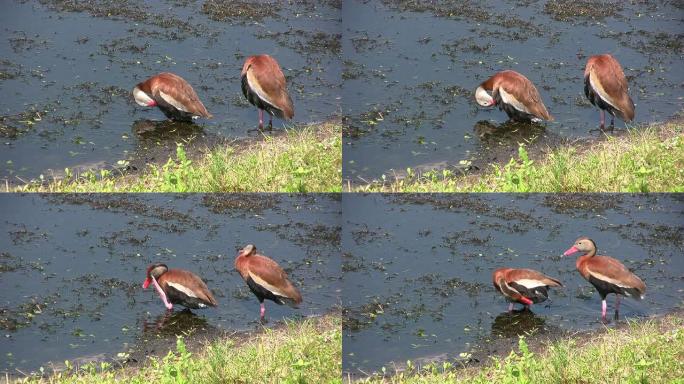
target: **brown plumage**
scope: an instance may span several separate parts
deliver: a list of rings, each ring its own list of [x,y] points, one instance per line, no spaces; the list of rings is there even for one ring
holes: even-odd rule
[[[476,101],[482,106],[491,106],[498,104],[500,109],[505,111],[511,120],[528,121],[535,119],[553,121],[554,119],[547,110],[542,100],[538,91],[532,82],[520,73],[510,70],[506,70],[497,73],[484,82],[476,89],[475,94]]]
[[[642,299],[646,289],[646,286],[640,278],[628,270],[624,265],[614,258],[607,256],[600,256],[596,255],[597,249],[595,242],[587,237],[580,237],[575,242],[573,246],[563,253],[565,257],[580,252],[585,253],[577,259],[576,266],[581,275],[595,287],[601,296],[602,302],[602,318],[606,320],[606,296],[611,293],[616,293],[616,307],[615,316],[618,317],[619,305],[619,295],[623,295],[632,297],[638,300]]]
[[[193,273],[182,269],[173,269],[169,270],[165,264],[158,263],[149,266],[147,270],[147,277],[143,284],[144,290],[152,283],[159,294],[162,300],[168,309],[172,309],[172,304],[177,304],[194,309],[208,307],[206,306],[215,307],[218,303],[202,279]]]
[[[250,103],[259,109],[259,126],[263,128],[263,109],[272,116],[288,120],[292,119],[294,115],[294,109],[293,104],[288,92],[285,77],[279,65],[275,59],[268,55],[248,56],[243,66],[241,73],[241,87],[244,95]],[[268,126],[272,126],[272,121],[271,119]]]
[[[508,311],[512,310],[513,302],[521,303],[526,306],[542,302],[548,299],[548,287],[562,287],[561,282],[532,269],[523,269],[501,268],[494,271],[492,276],[494,287],[511,302]]]
[[[588,60],[584,72],[585,86],[584,88],[585,94],[592,104],[601,109],[601,127],[604,127],[605,123],[604,109],[612,115],[611,120],[611,128],[614,124],[614,116],[617,116],[626,122],[633,121],[635,114],[635,107],[631,98],[628,93],[628,84],[622,68],[618,61],[609,54],[591,56]]]
[[[170,119],[175,120],[188,121],[195,117],[213,118],[202,103],[190,84],[182,78],[172,73],[164,72],[150,78],[136,85],[132,92],[137,103],[142,106],[157,106]]]
[[[300,293],[289,280],[285,271],[273,260],[265,256],[256,253],[256,246],[249,244],[239,251],[235,260],[235,267],[238,271],[253,293],[259,300],[261,307],[260,317],[263,321],[265,314],[264,300],[268,299],[275,302],[280,305],[287,304],[296,308],[302,301],[302,297]]]

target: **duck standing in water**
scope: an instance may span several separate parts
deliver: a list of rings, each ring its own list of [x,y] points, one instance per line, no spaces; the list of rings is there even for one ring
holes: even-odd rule
[[[143,289],[146,289],[152,283],[168,310],[173,310],[173,304],[181,305],[188,308],[195,309],[217,306],[217,302],[205,283],[200,277],[191,272],[180,269],[170,269],[164,264],[159,263],[150,265],[147,269],[147,276],[143,284]]]
[[[192,87],[189,83],[179,76],[168,72],[163,72],[148,79],[136,85],[132,92],[134,98],[137,104],[143,106],[152,107],[156,106],[164,113],[167,118],[177,121],[191,121],[196,118],[201,117],[210,119],[212,116],[202,103]]]
[[[541,99],[540,95],[533,83],[523,75],[515,71],[510,70],[506,70],[497,73],[482,83],[475,91],[475,99],[480,106],[487,107],[498,105],[500,110],[505,111],[511,120],[525,122],[538,122],[542,120],[552,121],[555,119],[549,113]]]
[[[259,129],[263,129],[263,112],[266,111],[269,115],[269,128],[272,128],[272,115],[282,119],[289,120],[294,117],[294,109],[292,101],[287,89],[285,77],[277,61],[269,55],[258,55],[248,57],[245,62],[241,74],[241,86],[243,94],[248,101],[259,109]]]
[[[607,309],[606,296],[611,293],[616,294],[615,317],[617,320],[619,311],[620,299],[620,295],[631,297],[637,300],[643,299],[646,290],[646,286],[640,278],[631,272],[621,263],[612,257],[596,255],[597,249],[595,242],[587,237],[580,237],[575,241],[574,245],[563,253],[563,256],[569,256],[578,253],[584,253],[576,260],[576,266],[581,275],[595,287],[601,296],[602,302],[602,319],[605,323]]]
[[[250,289],[260,302],[260,319],[262,323],[265,322],[265,309],[264,300],[268,299],[280,305],[285,304],[295,308],[302,302],[302,297],[299,291],[290,281],[286,272],[273,260],[265,256],[256,253],[257,249],[254,245],[250,244],[239,251],[235,260],[235,267]]]
[[[548,299],[548,289],[551,287],[562,287],[561,282],[532,269],[523,269],[501,268],[494,271],[492,276],[494,287],[511,302],[508,309],[511,313],[514,303],[521,303],[527,308],[532,304],[540,303]]]

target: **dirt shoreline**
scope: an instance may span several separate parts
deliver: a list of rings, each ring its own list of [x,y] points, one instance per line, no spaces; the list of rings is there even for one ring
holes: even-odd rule
[[[674,316],[684,319],[684,308],[679,308],[665,313],[637,319],[620,320],[616,325],[613,321],[599,329],[575,331],[564,330],[557,327],[546,328],[540,332],[533,335],[525,334],[525,340],[531,353],[541,354],[550,344],[563,339],[571,338],[577,341],[576,347],[581,348],[598,335],[605,333],[610,329],[615,330],[622,330],[629,327],[629,321],[639,321],[654,320],[661,322],[665,317]],[[411,360],[413,366],[418,367],[433,363],[451,362],[458,369],[474,370],[479,369],[491,363],[491,357],[504,358],[509,355],[511,351],[517,350],[519,339],[518,335],[507,337],[497,338],[487,343],[478,343],[469,356],[461,359],[455,359],[447,353],[426,356]],[[387,364],[389,368],[385,377],[389,377],[406,370],[406,362],[396,362]],[[349,383],[369,377],[358,372],[343,372],[344,379]]]
[[[111,164],[103,161],[68,167],[73,177],[90,171],[97,173],[101,170],[108,170],[118,178],[134,178],[139,176],[149,169],[149,165],[161,166],[165,164],[171,159],[176,159],[177,143],[182,144],[189,161],[196,162],[218,148],[232,148],[236,156],[241,154],[268,139],[277,139],[287,136],[289,130],[332,124],[340,124],[340,120],[332,117],[323,121],[297,125],[287,129],[260,130],[255,128],[249,131],[249,136],[234,138],[224,137],[204,130],[201,126],[190,123],[179,123],[168,121],[159,121],[143,120],[136,122],[137,128],[134,134],[142,144],[130,158],[125,160],[125,165]],[[63,180],[67,176],[64,170],[55,170],[49,169],[44,172],[45,176],[43,186],[55,181]],[[4,179],[6,191],[26,184],[31,181],[19,179]]]
[[[477,152],[479,156],[467,164],[451,163],[447,161],[418,165],[411,167],[412,172],[420,174],[431,171],[438,171],[449,170],[455,174],[464,176],[470,179],[476,179],[491,170],[491,165],[504,166],[513,158],[518,158],[519,143],[524,143],[530,160],[539,161],[555,150],[564,146],[574,146],[577,157],[593,149],[593,147],[611,138],[621,138],[628,134],[630,130],[623,128],[616,128],[612,131],[604,132],[597,130],[590,135],[576,138],[563,137],[547,132],[543,126],[507,122],[499,125],[494,124],[488,121],[480,121],[475,131],[484,148]],[[680,113],[662,122],[645,123],[638,128],[643,128],[667,124],[684,124],[684,118]],[[357,177],[357,180],[342,180],[346,187],[350,190],[374,183]],[[387,182],[406,179],[408,175],[406,170],[389,170]]]
[[[266,330],[281,330],[288,326],[284,319],[263,325],[256,321],[250,322],[252,329],[234,330],[221,329],[206,323],[198,327],[196,323],[202,323],[195,314],[188,310],[182,310],[160,316],[167,317],[165,325],[170,325],[169,329],[159,328],[145,336],[146,329],[138,339],[130,350],[117,356],[113,356],[101,353],[70,360],[71,365],[76,368],[88,364],[96,364],[97,370],[100,363],[109,363],[112,370],[119,370],[121,374],[139,369],[149,363],[150,359],[159,359],[176,350],[177,336],[183,336],[187,351],[196,355],[213,342],[229,339],[233,341],[236,348],[249,341]],[[45,371],[41,377],[47,378],[54,374],[66,371],[68,367],[62,362],[50,362],[45,364]],[[310,319],[322,319],[328,317],[341,317],[341,312],[334,308],[321,314],[295,317],[288,321],[300,321]],[[39,372],[26,372],[17,369],[16,372],[0,372],[12,382],[17,382]],[[188,328],[187,323],[194,323]]]

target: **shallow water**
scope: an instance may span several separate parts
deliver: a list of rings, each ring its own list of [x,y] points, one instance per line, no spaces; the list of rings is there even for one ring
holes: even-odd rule
[[[575,257],[560,258],[580,235],[588,235],[596,241],[600,254],[615,256],[642,278],[648,287],[644,301],[626,299],[621,302],[621,319],[645,317],[684,307],[684,199],[677,195],[630,196],[626,195],[350,195],[343,197],[343,233],[342,237],[343,305],[344,311],[343,370],[355,374],[372,372],[384,366],[390,369],[408,360],[427,359],[438,356],[442,359],[459,360],[459,355],[487,347],[487,341],[528,332],[536,334],[600,328],[600,296],[575,270]],[[492,287],[491,272],[500,267],[532,268],[559,279],[565,288],[551,290],[548,302],[532,306],[532,313],[509,315],[508,302]],[[613,311],[614,295],[609,295],[609,312]]]
[[[588,55],[610,52],[621,62],[630,85],[630,93],[636,105],[636,123],[664,121],[683,108],[681,85],[684,81],[682,31],[684,11],[676,2],[618,2],[616,6],[604,7],[593,17],[570,17],[558,15],[563,21],[554,20],[555,2],[509,0],[497,2],[485,1],[456,2],[445,0],[418,2],[388,0],[383,1],[347,1],[343,7],[343,113],[348,116],[344,152],[344,179],[356,183],[377,179],[383,174],[390,176],[407,168],[458,167],[460,162],[487,158],[494,144],[487,141],[488,134],[478,122],[490,120],[500,124],[507,119],[506,114],[498,109],[481,109],[474,102],[472,92],[483,81],[500,70],[513,69],[527,76],[538,88],[545,104],[557,121],[546,124],[546,130],[518,128],[526,132],[495,144],[517,148],[518,142],[544,140],[556,143],[559,139],[596,135],[599,113],[583,96],[583,71]],[[582,3],[569,2],[560,9],[569,9]],[[616,127],[624,127],[624,123],[616,120]]]
[[[3,148],[0,152],[0,178],[8,178],[13,182],[35,178],[42,173],[47,177],[68,167],[118,167],[117,161],[144,157],[150,146],[136,134],[136,123],[147,120],[165,120],[160,110],[138,107],[128,93],[139,82],[159,72],[170,71],[180,75],[192,85],[207,108],[214,116],[213,120],[198,119],[198,130],[179,137],[161,138],[151,144],[175,147],[176,142],[190,141],[199,136],[230,139],[257,135],[257,110],[246,101],[241,92],[239,75],[245,58],[252,54],[269,53],[279,61],[287,79],[295,108],[295,123],[307,123],[325,120],[339,113],[340,73],[339,45],[340,21],[335,2],[298,1],[286,6],[259,9],[269,11],[265,16],[245,14],[224,20],[221,15],[203,11],[203,1],[124,1],[92,0],[73,4],[59,0],[4,2],[1,16],[0,63],[0,137]],[[274,128],[284,127],[284,123],[275,118]]]
[[[266,302],[269,325],[282,319],[321,314],[340,304],[339,279],[340,261],[339,257],[340,203],[336,197],[327,195],[292,197],[284,195],[23,195],[0,195],[0,210],[4,213],[0,230],[0,330],[3,341],[0,345],[0,371],[27,372],[83,357],[116,358],[117,353],[147,347],[145,339],[165,337],[175,340],[175,334],[192,334],[194,329],[209,327],[226,331],[255,329],[259,315],[259,304],[232,266],[237,249],[253,242],[262,253],[275,259],[289,273],[305,300],[299,310]],[[180,305],[175,307],[173,316],[166,318],[166,310],[154,289],[142,290],[146,267],[153,262],[164,262],[171,268],[187,269],[201,276],[213,292],[220,306],[194,312],[196,316],[184,314]]]

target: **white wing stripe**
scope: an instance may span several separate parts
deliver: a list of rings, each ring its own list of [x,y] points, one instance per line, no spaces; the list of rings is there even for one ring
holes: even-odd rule
[[[520,292],[514,288],[509,285],[507,281],[503,280],[503,284],[505,289],[503,290],[507,296],[509,296],[513,294],[520,294]],[[506,292],[507,291],[509,292]]]
[[[634,288],[621,282],[617,280],[613,279],[609,277],[593,271],[589,270],[589,271],[594,277],[598,279],[623,288]]]
[[[269,104],[275,108],[277,108],[275,105],[270,99],[263,91],[263,90],[256,81],[253,81],[253,75],[251,71],[250,70],[247,74],[247,81],[250,88],[257,94],[260,99]]]
[[[590,72],[589,81],[590,81],[590,85],[603,101],[610,105],[614,108],[619,110],[610,100],[610,99],[605,91],[601,85],[600,82],[596,82],[594,81],[595,77],[592,72]]]
[[[279,289],[272,285],[268,283],[256,275],[250,272],[249,271],[249,275],[252,279],[255,282],[272,293],[279,296],[286,297],[288,296],[284,294],[279,290]]]
[[[184,105],[169,95],[161,91],[159,93],[162,99],[179,110],[184,112],[188,112]]]
[[[519,284],[529,289],[546,286],[544,283],[537,280],[529,279],[521,279],[519,280],[515,280],[515,283]]]
[[[499,92],[504,103],[511,105],[518,110],[526,113],[531,114],[525,106],[512,95],[506,92],[503,88],[499,88]]]
[[[192,297],[197,298],[196,294],[190,289],[186,287],[181,284],[172,282],[167,282],[168,285],[185,294],[190,297]]]

